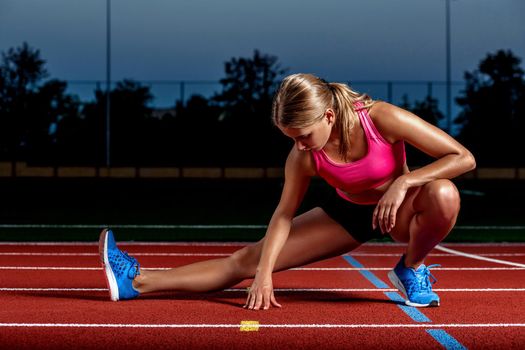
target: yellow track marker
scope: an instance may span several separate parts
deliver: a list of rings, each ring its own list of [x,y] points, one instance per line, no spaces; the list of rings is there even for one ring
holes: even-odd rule
[[[241,321],[240,325],[240,330],[241,332],[245,332],[258,331],[259,329],[259,322],[257,321],[253,321],[247,320],[245,321]]]

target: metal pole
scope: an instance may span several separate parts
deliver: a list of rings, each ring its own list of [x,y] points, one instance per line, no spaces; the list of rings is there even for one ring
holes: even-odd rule
[[[452,130],[451,111],[451,54],[450,31],[450,0],[446,0],[446,97],[447,109],[446,113],[447,119],[447,131],[450,135]]]
[[[106,50],[106,167],[109,168],[111,163],[110,162],[110,102],[111,80],[111,25],[110,21],[111,15],[111,0],[106,0],[107,8],[107,17],[106,40],[107,45]]]

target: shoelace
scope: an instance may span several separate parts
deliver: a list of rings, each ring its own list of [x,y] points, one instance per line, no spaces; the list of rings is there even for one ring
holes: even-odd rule
[[[129,268],[127,272],[128,278],[133,279],[135,276],[140,274],[140,265],[136,259],[128,255],[128,253],[124,251],[116,250],[114,257],[115,265],[112,265],[115,267],[114,272],[118,274],[118,275],[122,275],[126,268],[131,262],[131,268]]]
[[[140,274],[140,265],[136,259],[128,255],[128,253],[124,251],[123,253],[123,257],[130,262],[131,262],[132,266],[133,267],[128,270],[128,276],[131,280],[132,279],[137,275]]]
[[[432,268],[442,266],[438,264],[434,264],[432,265],[426,266],[422,271],[418,273],[416,272],[417,279],[419,283],[419,287],[421,291],[428,292],[426,293],[432,292],[432,285],[437,282],[437,279],[431,274],[430,269]]]

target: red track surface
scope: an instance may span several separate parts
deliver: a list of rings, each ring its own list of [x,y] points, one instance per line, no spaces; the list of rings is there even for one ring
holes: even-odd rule
[[[427,264],[438,263],[444,268],[432,271],[439,281],[434,287],[441,296],[442,304],[440,308],[418,309],[432,322],[417,322],[384,294],[386,290],[378,289],[357,270],[341,257],[305,266],[305,270],[294,270],[277,273],[274,278],[277,298],[284,308],[257,312],[242,309],[246,295],[240,290],[204,294],[160,293],[142,296],[136,300],[124,302],[110,302],[105,283],[98,259],[97,245],[44,245],[0,244],[0,348],[132,348],[282,348],[372,348],[399,349],[444,348],[427,330],[442,329],[465,347],[475,349],[523,349],[525,345],[525,268],[452,255],[435,250],[427,260]],[[173,267],[195,261],[218,257],[236,250],[240,245],[124,245],[120,247],[135,254],[144,268]],[[388,284],[387,269],[395,265],[405,247],[398,245],[366,245],[351,255],[382,281]],[[454,245],[449,248],[525,265],[525,245]],[[257,330],[241,331],[242,321],[257,321],[260,325]],[[25,290],[19,288],[53,288],[53,290]],[[248,280],[234,289],[249,286]],[[81,268],[76,271],[55,268]],[[278,289],[302,289],[282,291]],[[478,291],[468,289],[492,289]]]

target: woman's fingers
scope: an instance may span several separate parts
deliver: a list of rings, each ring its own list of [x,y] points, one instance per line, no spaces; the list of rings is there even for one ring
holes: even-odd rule
[[[282,307],[281,304],[278,303],[275,298],[274,293],[272,290],[271,297],[271,303],[272,305],[277,307],[280,308]]]
[[[388,227],[387,225],[388,231],[386,232],[390,232],[393,228],[395,226],[397,213],[397,206],[393,206],[390,208],[390,212],[388,218]]]
[[[268,290],[258,291],[250,290],[245,305],[242,307],[253,310],[258,310],[262,309],[266,310],[270,308],[271,305],[278,307],[282,307],[275,299],[273,292]]]
[[[378,223],[378,214],[379,208],[380,207],[376,206],[373,212],[372,221],[372,228],[374,231],[377,227]]]
[[[384,235],[385,231],[385,211],[386,209],[384,205],[380,205],[379,210],[378,218],[377,219],[379,222],[379,228]]]
[[[389,204],[379,203],[376,207],[373,213],[372,222],[372,228],[375,229],[379,227],[382,233],[388,233],[392,230],[395,225],[397,212],[397,207],[393,204]]]
[[[256,294],[256,301],[255,301],[253,309],[255,310],[259,310],[263,302],[263,294],[259,292],[259,293]]]

